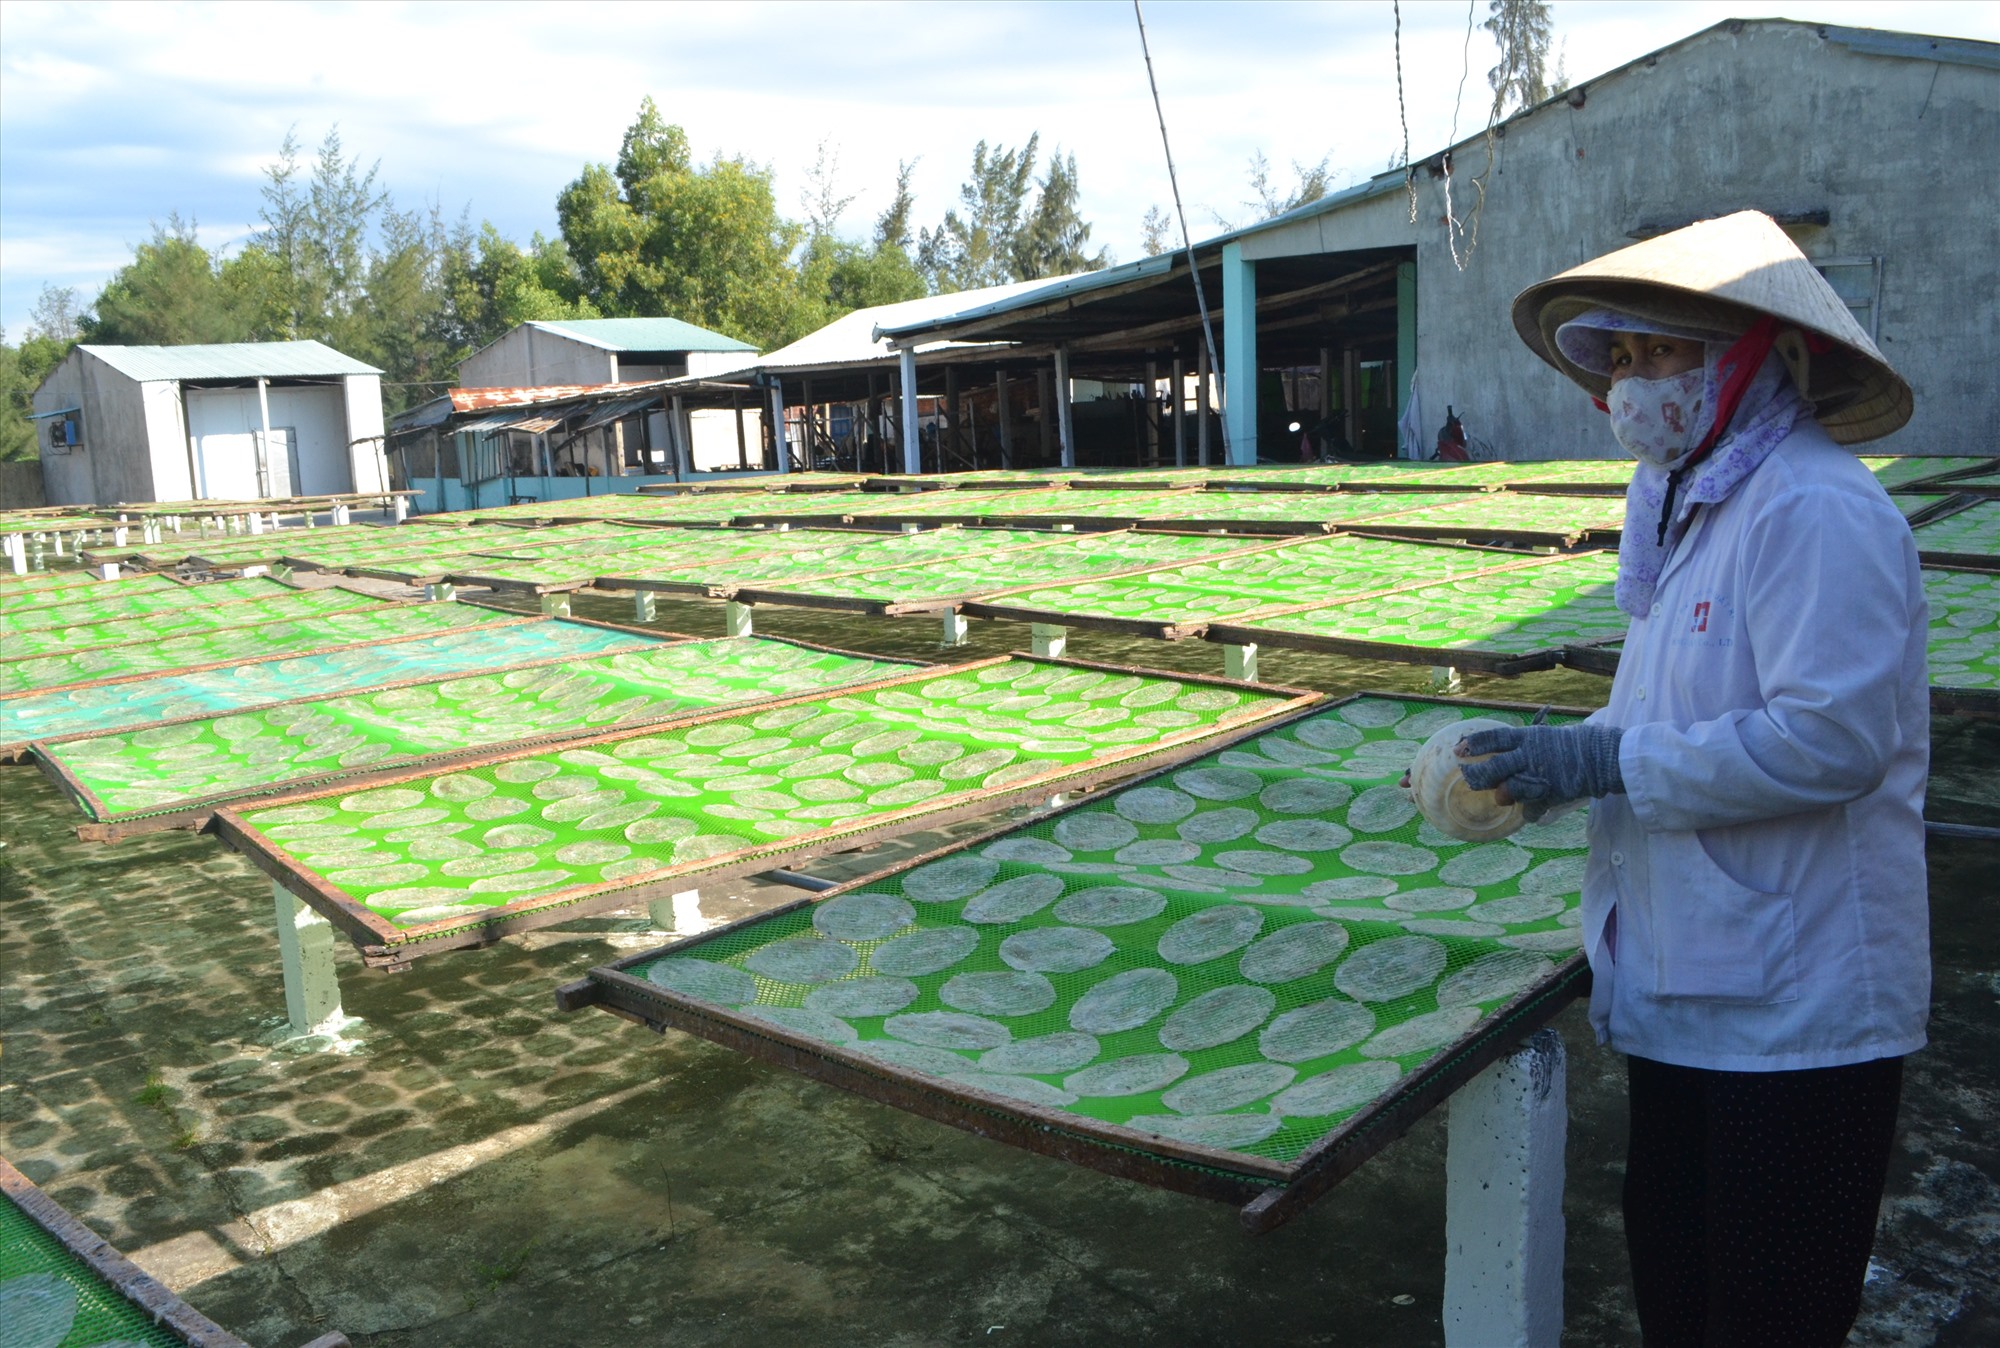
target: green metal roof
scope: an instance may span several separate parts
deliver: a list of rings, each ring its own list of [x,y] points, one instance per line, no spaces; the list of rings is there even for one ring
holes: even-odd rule
[[[670,317],[652,318],[616,318],[561,321],[533,321],[528,325],[607,350],[645,352],[657,351],[756,352],[756,346]]]
[[[78,348],[131,379],[142,382],[184,380],[315,377],[382,374],[379,370],[316,341],[304,341],[167,346],[82,345]]]

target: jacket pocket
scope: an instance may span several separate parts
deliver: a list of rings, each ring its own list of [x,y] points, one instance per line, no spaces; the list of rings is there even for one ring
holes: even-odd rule
[[[1795,906],[1792,894],[1762,891],[1744,885],[1717,865],[1694,832],[1653,833],[1648,847],[1655,943],[1656,984],[1659,995],[1759,1004],[1793,1001],[1799,997]]]

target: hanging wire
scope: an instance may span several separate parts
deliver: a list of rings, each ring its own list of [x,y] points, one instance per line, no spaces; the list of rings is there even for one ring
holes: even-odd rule
[[[1394,44],[1399,113],[1403,132],[1402,162],[1409,196],[1409,222],[1414,226],[1417,222],[1419,205],[1415,175],[1410,162],[1410,140],[1401,56],[1401,43],[1400,0],[1392,0],[1394,15]]]
[[[1205,297],[1205,290],[1191,241],[1171,153],[1171,149],[1146,34],[1140,0],[1132,0],[1152,97],[1161,134],[1172,193],[1197,300],[1211,379],[1222,369],[1217,353],[1210,310]],[[1220,418],[1223,458],[1226,463],[1231,459],[1228,418]],[[1181,390],[1176,390],[1176,397],[1183,396]]]

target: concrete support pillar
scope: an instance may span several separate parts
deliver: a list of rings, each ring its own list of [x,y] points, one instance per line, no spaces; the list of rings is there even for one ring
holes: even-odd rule
[[[1211,432],[1212,373],[1209,349],[1205,341],[1197,349],[1197,374],[1196,407],[1198,464],[1207,467],[1212,463]]]
[[[641,623],[650,623],[656,620],[656,593],[649,590],[641,590],[635,593],[634,604],[634,620]]]
[[[1446,1258],[1443,1322],[1447,1348],[1539,1348],[1559,1342],[1562,1325],[1566,1111],[1566,1065],[1563,1041],[1553,1029],[1538,1030],[1522,1048],[1490,1067],[1452,1096],[1448,1106]]]
[[[1040,461],[1045,465],[1052,458],[1056,439],[1056,423],[1057,415],[1054,410],[1053,379],[1050,370],[1037,370],[1037,403]]]
[[[1145,371],[1147,413],[1146,418],[1146,467],[1158,466],[1161,453],[1160,393],[1157,362],[1149,359],[1146,364]]]
[[[692,470],[684,397],[676,396],[671,401],[669,418],[671,450],[673,458],[673,475],[676,482],[683,480],[684,476]]]
[[[1069,354],[1066,347],[1058,346],[1054,354],[1054,382],[1062,467],[1073,467],[1077,465],[1070,380]]]
[[[63,534],[59,529],[51,533],[54,556],[60,557],[65,556]],[[146,542],[158,542],[156,538],[147,537]]]
[[[336,526],[345,526],[351,524],[351,506],[345,503],[339,503],[332,506],[332,523]]]
[[[1012,410],[1008,374],[1004,368],[996,369],[996,393],[999,442],[1002,468],[1014,467]]]
[[[701,912],[699,890],[691,889],[648,902],[648,915],[655,929],[684,936],[697,934],[715,924]]]
[[[1456,667],[1446,666],[1430,666],[1428,688],[1432,695],[1454,695],[1463,689],[1463,681],[1460,672]]]
[[[94,569],[102,580],[115,580],[121,577],[121,564],[114,562],[106,562]]]
[[[1360,355],[1358,349],[1350,345],[1344,348],[1342,354],[1342,396],[1345,413],[1344,433],[1350,445],[1357,449],[1361,449],[1361,401]]]
[[[294,1035],[333,1034],[345,1023],[334,958],[334,932],[327,919],[295,898],[288,890],[274,882],[273,891],[287,1014]]]
[[[399,524],[404,522],[408,518],[409,502],[407,497],[397,496],[393,498],[392,511],[395,522]]]
[[[1186,382],[1185,362],[1177,354],[1171,364],[1170,382],[1171,388],[1172,427],[1175,467],[1187,467],[1186,409],[1185,404]]]
[[[455,586],[446,580],[427,584],[426,589],[426,599],[432,602],[449,602],[457,599]]]
[[[129,546],[129,529],[122,524],[113,529],[113,545],[117,547],[124,547]]]
[[[1398,264],[1396,279],[1397,351],[1395,374],[1396,387],[1394,403],[1399,424],[1410,399],[1418,361],[1417,303],[1416,264],[1412,261]]]
[[[259,495],[266,498],[278,494],[273,490],[272,471],[270,460],[271,430],[267,378],[258,377],[257,384],[261,431],[256,448],[256,469]]]
[[[17,575],[26,574],[28,569],[25,542],[22,536],[17,534],[5,535],[6,541],[6,550],[12,573]]]
[[[1225,672],[1227,677],[1248,682],[1255,682],[1258,678],[1258,657],[1259,647],[1254,643],[1224,644]]]
[[[963,450],[962,432],[963,424],[959,377],[957,365],[948,365],[945,370],[946,388],[946,415],[945,434],[940,437],[939,471],[946,471],[948,461],[943,450],[948,441],[953,450]]]
[[[1223,286],[1224,364],[1223,412],[1227,453],[1232,467],[1257,463],[1257,378],[1256,285],[1255,262],[1244,258],[1238,242],[1224,245],[1221,264]]]
[[[778,473],[788,474],[792,471],[790,451],[787,445],[785,426],[785,405],[781,383],[774,379],[769,390],[769,404],[772,430],[771,434]]]
[[[244,516],[248,534],[261,536],[265,531],[262,512],[253,511]]]
[[[946,648],[961,647],[969,643],[969,620],[957,611],[947,610],[941,613],[941,631],[940,646]]]
[[[1031,625],[1031,650],[1033,654],[1048,658],[1060,658],[1065,654],[1068,632],[1067,626],[1036,623]]]
[[[901,426],[904,473],[914,475],[922,473],[921,446],[919,428],[916,361],[914,348],[905,348],[898,353],[899,361],[898,407]]]
[[[734,637],[752,636],[754,629],[751,605],[730,600],[725,602],[725,631],[727,636]]]
[[[572,596],[567,592],[560,593],[545,593],[540,596],[540,612],[546,616],[560,618],[572,617]]]

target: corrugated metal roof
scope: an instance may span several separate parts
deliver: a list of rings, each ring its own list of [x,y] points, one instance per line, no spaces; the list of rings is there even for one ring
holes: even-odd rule
[[[969,310],[1020,300],[1084,279],[1076,276],[1063,276],[927,297],[854,311],[816,331],[745,366],[743,370],[772,370],[812,368],[890,360],[896,357],[885,336],[900,329],[924,325]],[[733,371],[709,377],[726,378],[741,371]]]
[[[756,352],[755,346],[674,318],[658,317],[555,321],[531,321],[528,326],[562,335],[576,341],[611,351],[652,351]]]
[[[333,377],[353,375],[378,375],[383,372],[314,340],[301,341],[170,346],[83,345],[77,348],[131,379],[143,382],[180,380]]]
[[[532,406],[537,404],[578,398],[597,393],[627,387],[623,384],[601,384],[595,385],[532,386],[507,388],[453,388],[448,393],[453,412],[463,412],[505,407]]]

